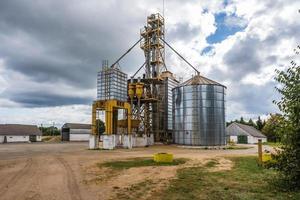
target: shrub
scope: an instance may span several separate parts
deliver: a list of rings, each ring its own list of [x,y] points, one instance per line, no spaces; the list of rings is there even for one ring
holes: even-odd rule
[[[286,71],[276,71],[277,75],[276,79],[280,84],[280,88],[276,88],[282,96],[280,101],[275,102],[278,106],[284,117],[279,123],[279,127],[278,131],[280,135],[282,144],[281,150],[276,153],[278,154],[273,156],[276,161],[276,168],[281,174],[282,181],[288,189],[295,189],[300,188],[300,67],[298,66],[293,61],[291,62],[292,66]]]

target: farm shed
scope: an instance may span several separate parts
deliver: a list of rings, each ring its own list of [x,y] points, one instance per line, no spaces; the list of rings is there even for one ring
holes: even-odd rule
[[[72,123],[65,123],[62,127],[61,129],[62,141],[89,141],[89,136],[91,133],[91,124]]]
[[[267,142],[267,137],[260,132],[260,131],[255,128],[251,126],[246,125],[235,122],[231,124],[226,128],[226,132],[227,138],[228,140],[236,143],[249,144],[253,144],[258,143],[258,139],[261,139],[263,143],[264,142]]]
[[[21,142],[34,142],[41,141],[42,132],[40,131],[36,125],[30,125],[12,124],[0,124],[0,143],[4,143]]]

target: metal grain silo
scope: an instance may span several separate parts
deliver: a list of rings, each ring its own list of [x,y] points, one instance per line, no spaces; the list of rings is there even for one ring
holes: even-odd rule
[[[176,87],[172,91],[173,104],[172,108],[173,114],[173,142],[177,144],[205,146],[221,146],[226,144],[225,125],[225,93],[226,87],[216,82],[202,76],[197,75]]]

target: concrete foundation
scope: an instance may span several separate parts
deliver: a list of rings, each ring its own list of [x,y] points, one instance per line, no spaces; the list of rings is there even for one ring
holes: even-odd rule
[[[133,143],[133,139],[132,135],[124,135],[123,142],[123,147],[126,148],[131,149],[133,146],[132,141]]]
[[[102,148],[105,149],[111,150],[115,148],[116,146],[116,136],[114,135],[103,135],[103,144]]]
[[[89,137],[89,149],[94,149],[99,148],[98,142],[99,144],[98,138],[98,137],[99,136],[90,134]]]
[[[98,142],[98,147],[104,149],[124,148],[126,148],[130,149],[134,147],[142,147],[149,146],[154,144],[154,138],[152,134],[149,138],[145,135],[141,136],[143,137],[139,137],[132,135],[124,135],[126,134],[121,135],[117,135],[113,134],[114,135],[101,135],[100,140],[100,142]],[[100,143],[100,147],[99,145]]]

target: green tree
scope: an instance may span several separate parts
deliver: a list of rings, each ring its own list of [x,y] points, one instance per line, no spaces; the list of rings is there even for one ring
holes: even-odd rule
[[[250,118],[247,124],[248,125],[256,128],[256,125],[251,118]]]
[[[280,130],[280,125],[284,119],[284,117],[282,115],[278,114],[270,114],[270,118],[267,119],[264,126],[261,131],[262,131],[263,134],[266,135],[269,142],[279,142],[280,140],[280,135],[278,133]]]
[[[246,122],[245,122],[243,117],[241,117],[239,123],[244,124],[246,124]]]
[[[262,126],[263,128],[266,124],[266,120],[263,120],[263,124]]]
[[[264,124],[260,117],[261,116],[258,116],[258,120],[256,121],[256,125],[258,130],[262,131],[262,130],[264,126]]]
[[[283,145],[282,150],[274,157],[277,162],[277,169],[281,172],[282,178],[290,189],[300,188],[300,66],[293,61],[291,61],[291,66],[285,71],[280,71],[276,70],[277,75],[275,79],[280,85],[279,87],[276,87],[277,91],[281,94],[281,98],[279,102],[274,101],[282,113],[285,120],[280,123],[280,127],[281,141]],[[300,47],[298,44],[298,49],[294,50],[297,51],[299,56]]]
[[[58,135],[60,135],[60,131],[57,127],[53,126],[47,127],[41,127],[43,126],[39,127],[39,128],[41,131],[43,136]]]
[[[227,127],[234,122],[232,121],[228,122],[226,122],[226,127]]]
[[[96,120],[96,121],[98,133],[99,135],[104,133],[105,131],[105,125],[103,121],[99,119]]]

